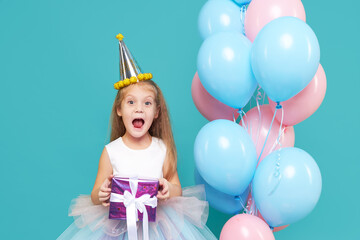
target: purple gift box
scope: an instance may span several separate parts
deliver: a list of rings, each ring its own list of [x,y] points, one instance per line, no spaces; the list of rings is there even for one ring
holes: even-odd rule
[[[135,197],[138,198],[146,194],[149,194],[151,198],[156,196],[159,188],[159,184],[158,179],[137,179],[138,184],[136,193]],[[114,177],[112,180],[111,192],[120,195],[124,195],[125,191],[132,193],[130,186],[129,178]],[[109,219],[126,219],[126,208],[123,202],[112,202],[110,199]],[[151,222],[155,222],[156,216],[156,207],[145,206],[148,214],[148,220]],[[143,213],[138,211],[138,220],[142,221],[143,217]]]

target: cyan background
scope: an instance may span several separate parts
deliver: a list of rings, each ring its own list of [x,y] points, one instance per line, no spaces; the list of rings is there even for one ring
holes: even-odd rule
[[[193,172],[194,168],[193,145],[197,133],[207,122],[196,109],[191,98],[191,82],[196,69],[196,56],[201,43],[197,28],[197,16],[205,0],[188,0],[178,1],[160,0],[154,1],[96,0],[0,0],[0,183],[1,239],[55,239],[73,221],[67,214],[70,200],[80,194],[89,194],[95,179],[99,157],[104,145],[108,142],[109,117],[113,99],[116,93],[112,86],[118,79],[118,47],[115,36],[119,31],[125,35],[127,44],[144,70],[152,72],[163,91],[170,109],[173,128],[179,156],[179,174],[183,186],[194,185]],[[360,159],[356,154],[359,142],[359,88],[360,62],[359,1],[351,0],[342,3],[326,0],[303,0],[308,23],[317,35],[321,49],[321,62],[327,75],[328,86],[326,98],[319,110],[307,120],[295,127],[296,137],[296,146],[310,153],[318,163],[323,176],[323,188],[321,198],[313,212],[304,219],[275,234],[276,240],[295,239],[358,239],[360,209],[359,205]],[[208,225],[218,237],[225,222],[231,217],[210,209]]]

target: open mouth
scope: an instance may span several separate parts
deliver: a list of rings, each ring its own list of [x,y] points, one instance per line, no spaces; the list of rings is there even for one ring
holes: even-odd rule
[[[144,124],[144,120],[141,118],[137,118],[133,120],[132,123],[135,128],[141,128]]]

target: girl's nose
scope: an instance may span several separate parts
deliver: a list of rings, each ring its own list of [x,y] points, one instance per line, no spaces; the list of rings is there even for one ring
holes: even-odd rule
[[[135,112],[139,112],[142,113],[143,112],[143,108],[142,108],[141,104],[137,104],[136,107]]]

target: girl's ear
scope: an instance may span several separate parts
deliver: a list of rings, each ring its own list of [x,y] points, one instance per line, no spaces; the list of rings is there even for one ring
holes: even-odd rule
[[[154,118],[155,119],[157,119],[159,115],[160,107],[157,107],[156,112]]]
[[[122,115],[120,109],[120,108],[121,107],[117,108],[117,114],[120,118]]]

